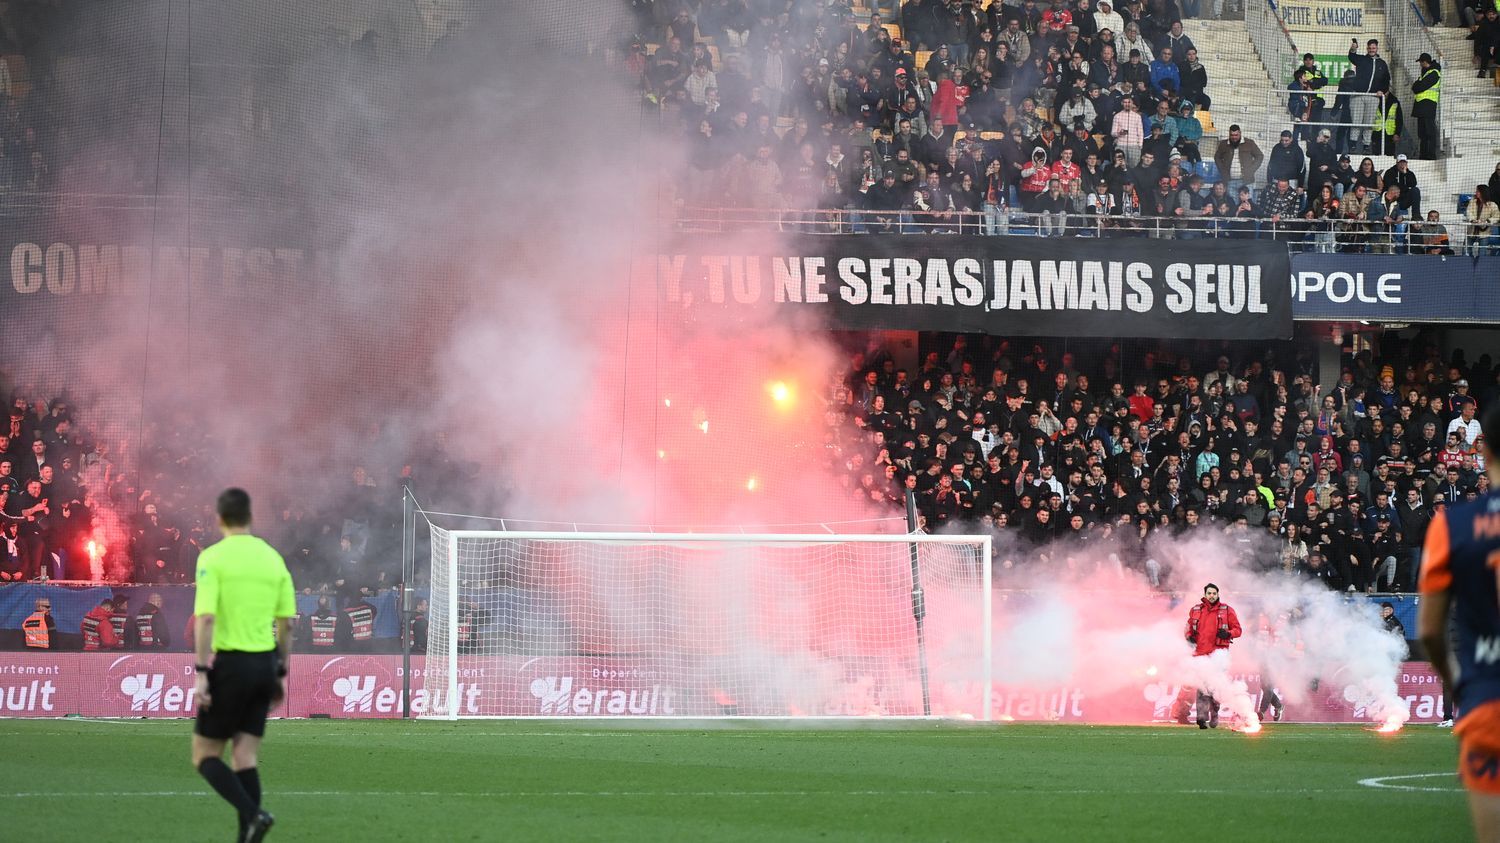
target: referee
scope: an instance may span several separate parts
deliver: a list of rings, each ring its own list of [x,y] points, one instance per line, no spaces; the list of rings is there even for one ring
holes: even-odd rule
[[[219,526],[225,538],[201,552],[196,571],[195,632],[197,714],[192,741],[192,757],[195,768],[238,813],[241,841],[261,841],[274,822],[273,815],[260,809],[261,789],[257,767],[258,753],[270,708],[284,697],[287,658],[295,606],[293,582],[282,557],[267,542],[250,534],[251,506],[249,495],[242,489],[230,488],[221,493],[216,504]],[[227,742],[232,740],[232,769],[221,759]]]

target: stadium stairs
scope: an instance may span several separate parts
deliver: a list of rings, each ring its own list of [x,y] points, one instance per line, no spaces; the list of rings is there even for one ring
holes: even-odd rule
[[[1275,139],[1264,137],[1265,89],[1272,84],[1255,52],[1243,20],[1188,19],[1185,23],[1184,32],[1191,38],[1208,73],[1208,92],[1213,106],[1209,113],[1199,112],[1200,119],[1204,124],[1205,140],[1200,146],[1203,157],[1211,161],[1217,141],[1227,138],[1230,124],[1241,124],[1242,133],[1265,151]]]
[[[1472,62],[1472,43],[1465,39],[1467,28],[1438,25],[1429,29],[1438,46],[1444,71],[1442,83],[1444,120],[1452,129],[1448,136],[1447,158],[1438,162],[1413,162],[1427,164],[1438,163],[1432,177],[1433,183],[1444,182],[1443,195],[1451,198],[1455,204],[1438,208],[1446,213],[1456,205],[1457,198],[1471,193],[1475,184],[1486,182],[1500,156],[1500,87],[1496,86],[1499,75],[1477,78]]]

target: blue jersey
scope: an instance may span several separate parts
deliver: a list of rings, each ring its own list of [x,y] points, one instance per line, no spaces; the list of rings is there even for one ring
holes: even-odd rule
[[[1426,536],[1419,589],[1424,595],[1446,592],[1451,594],[1459,671],[1456,692],[1458,708],[1465,713],[1485,702],[1500,699],[1500,600],[1497,596],[1497,577],[1500,573],[1500,493],[1490,492],[1475,502],[1452,506],[1434,518]]]

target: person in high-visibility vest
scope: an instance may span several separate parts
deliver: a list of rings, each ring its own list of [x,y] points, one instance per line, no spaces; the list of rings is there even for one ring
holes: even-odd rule
[[[373,631],[377,610],[369,601],[370,594],[367,588],[362,588],[358,601],[343,609],[338,620],[337,642],[344,652],[367,652],[374,643]]]
[[[85,615],[80,625],[80,631],[83,641],[83,650],[94,651],[102,649],[123,649],[124,641],[115,632],[110,618],[115,606],[113,598],[104,598],[101,603]]]
[[[56,639],[56,623],[51,614],[51,601],[46,598],[40,598],[35,601],[34,612],[23,621],[22,626],[26,648],[43,649],[51,649]]]
[[[319,597],[317,607],[306,620],[302,634],[298,639],[303,648],[312,648],[316,651],[329,649],[335,646],[339,614],[331,608],[328,596]]]
[[[1419,142],[1419,158],[1426,160],[1436,160],[1439,143],[1437,120],[1437,109],[1440,97],[1441,79],[1441,67],[1430,54],[1424,52],[1419,57],[1418,62],[1422,71],[1421,75],[1411,86],[1414,96],[1413,114],[1416,119]]]
[[[1404,123],[1400,103],[1397,97],[1390,95],[1389,89],[1382,89],[1379,93],[1383,94],[1382,107],[1377,110],[1375,119],[1372,125],[1371,149],[1373,154],[1395,155],[1397,143],[1404,130]]]
[[[169,631],[161,612],[162,596],[158,593],[152,593],[145,604],[133,619],[133,641],[136,648],[143,649],[167,649],[170,645]]]

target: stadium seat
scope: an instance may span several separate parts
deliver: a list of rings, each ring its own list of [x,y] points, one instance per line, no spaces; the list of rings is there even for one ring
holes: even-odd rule
[[[1196,117],[1200,122],[1205,133],[1217,133],[1217,130],[1213,123],[1213,117],[1210,111],[1201,109],[1196,111]]]
[[[1461,193],[1457,195],[1457,203],[1456,210],[1458,214],[1465,214],[1469,203],[1472,198],[1472,194],[1466,193]]]
[[[1003,139],[1005,136],[1003,132],[993,131],[982,131],[979,135],[982,140],[991,141]]]
[[[915,53],[916,62],[916,66],[919,70],[925,68],[933,52],[930,50],[920,50]]]
[[[890,34],[893,39],[901,37],[901,29],[898,23],[886,23],[882,25]]]

